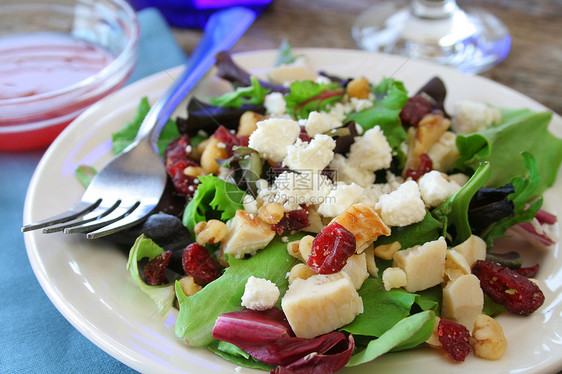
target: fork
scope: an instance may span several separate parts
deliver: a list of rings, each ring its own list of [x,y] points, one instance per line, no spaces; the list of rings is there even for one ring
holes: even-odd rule
[[[207,23],[201,40],[189,59],[184,72],[174,85],[155,103],[142,123],[132,144],[111,160],[92,180],[80,200],[66,211],[44,220],[23,226],[22,232],[41,229],[43,233],[62,231],[66,233],[85,233],[88,239],[98,238],[125,229],[138,223],[151,213],[157,205],[164,191],[167,176],[164,164],[158,153],[157,141],[162,129],[174,110],[214,64],[216,53],[230,49],[239,39],[256,18],[254,11],[240,7],[234,7],[213,14]]]

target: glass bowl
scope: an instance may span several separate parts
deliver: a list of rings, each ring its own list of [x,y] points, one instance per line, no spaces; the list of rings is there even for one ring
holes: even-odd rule
[[[22,150],[47,146],[75,118],[89,106],[122,86],[130,74],[136,62],[139,34],[139,28],[135,12],[125,0],[3,0],[0,5],[0,150]],[[14,87],[20,89],[19,84],[24,85],[38,83],[42,90],[35,88],[9,95]],[[87,54],[93,52],[97,60],[96,69],[84,66]],[[61,38],[65,42],[55,48],[59,54],[53,54],[54,39]],[[49,69],[58,64],[67,64],[56,74]],[[24,64],[20,66],[18,53],[26,54]],[[37,76],[35,69],[49,70],[42,76]],[[77,42],[83,50],[77,50]],[[12,60],[6,59],[11,52]],[[70,49],[74,54],[69,57]],[[102,63],[99,56],[105,58]]]

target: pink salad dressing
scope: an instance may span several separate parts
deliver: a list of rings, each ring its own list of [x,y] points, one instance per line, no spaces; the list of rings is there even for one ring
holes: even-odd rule
[[[0,38],[0,100],[28,97],[65,88],[81,81],[100,71],[113,61],[114,57],[106,50],[100,47],[65,34],[51,33],[33,33]]]

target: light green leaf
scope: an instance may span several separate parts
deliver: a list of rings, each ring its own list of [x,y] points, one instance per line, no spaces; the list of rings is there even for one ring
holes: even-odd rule
[[[420,245],[426,242],[438,239],[440,235],[441,222],[437,220],[427,211],[424,219],[421,221],[407,226],[399,227],[393,227],[392,230],[391,235],[387,236],[380,236],[375,242],[377,246],[379,245],[390,244],[398,241],[401,245],[401,249],[405,249],[410,248],[416,245]]]
[[[215,340],[208,345],[209,350],[223,358],[236,364],[243,366],[262,370],[269,371],[273,370],[275,366],[270,365],[256,359],[255,359],[234,345],[223,341],[217,341]]]
[[[557,138],[548,131],[548,126],[552,116],[551,112],[542,112],[538,113],[527,109],[520,109],[516,110],[502,110],[502,119],[499,125],[491,126],[480,132],[464,135],[458,135],[456,143],[461,157],[457,160],[456,167],[475,170],[484,161],[489,161],[491,166],[490,177],[486,186],[495,187],[503,186],[514,176],[524,176],[527,171],[525,165],[517,155],[527,151],[537,160],[538,170],[541,180],[537,187],[529,198],[534,198],[539,196],[554,183],[562,160],[562,139]]]
[[[150,105],[147,98],[143,97],[138,106],[134,119],[123,127],[117,132],[112,135],[113,145],[112,145],[114,154],[118,154],[131,144],[136,136],[142,122],[150,110]],[[161,155],[163,155],[166,147],[171,141],[180,135],[175,121],[171,120],[168,120],[161,133],[158,143],[158,148]]]
[[[156,304],[159,312],[163,315],[170,309],[175,298],[174,287],[173,285],[152,286],[146,284],[141,278],[138,267],[138,262],[144,258],[148,258],[150,260],[162,253],[163,253],[163,249],[147,237],[141,235],[136,240],[129,253],[127,267],[133,280],[140,288],[144,293],[151,297]]]
[[[182,220],[183,224],[193,233],[193,229],[198,222],[205,221],[212,219],[218,219],[225,221],[233,217],[237,210],[243,209],[242,203],[245,193],[236,186],[221,179],[213,175],[199,177],[200,182],[193,198],[186,207]]]
[[[226,107],[238,107],[249,104],[254,105],[263,104],[265,96],[272,90],[263,87],[255,76],[250,76],[251,85],[247,87],[238,87],[235,91],[227,93],[218,97],[209,98],[210,103],[217,106]]]
[[[384,78],[374,89],[376,100],[374,105],[362,111],[350,114],[345,121],[353,120],[367,130],[379,125],[389,144],[393,148],[397,148],[406,138],[406,134],[399,116],[402,109],[408,100],[408,94],[402,82],[388,78]]]
[[[344,90],[339,83],[331,83],[325,84],[306,80],[304,81],[296,81],[291,84],[290,89],[290,93],[285,96],[285,100],[287,105],[287,111],[293,118],[300,119],[307,119],[310,113],[314,111],[326,111],[337,102],[340,101],[344,94]]]
[[[346,366],[350,367],[359,365],[373,360],[388,352],[409,349],[417,346],[423,343],[431,336],[435,321],[435,313],[432,311],[424,311],[402,319],[378,338],[371,341],[364,350],[352,356]]]
[[[76,168],[75,174],[77,178],[84,188],[87,188],[93,178],[97,173],[97,172],[93,167],[85,165],[81,165]]]
[[[295,57],[292,52],[292,48],[287,38],[283,38],[280,45],[278,54],[274,64],[275,68],[276,67],[293,63],[296,59],[296,55]]]

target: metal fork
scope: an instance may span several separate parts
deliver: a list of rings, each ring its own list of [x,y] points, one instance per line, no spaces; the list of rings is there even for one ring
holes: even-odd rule
[[[134,225],[151,213],[158,203],[163,193],[166,183],[166,173],[164,164],[158,153],[157,142],[160,132],[174,110],[198,82],[215,63],[215,54],[221,51],[228,50],[236,43],[255,19],[255,13],[248,9],[237,7],[215,13],[210,17],[201,40],[189,60],[183,74],[164,96],[155,103],[142,123],[134,142],[105,166],[91,181],[80,201],[64,212],[44,220],[26,225],[20,229],[24,232],[42,228],[43,233],[62,231],[66,233],[87,232],[86,237],[90,239],[98,238],[121,230]]]

